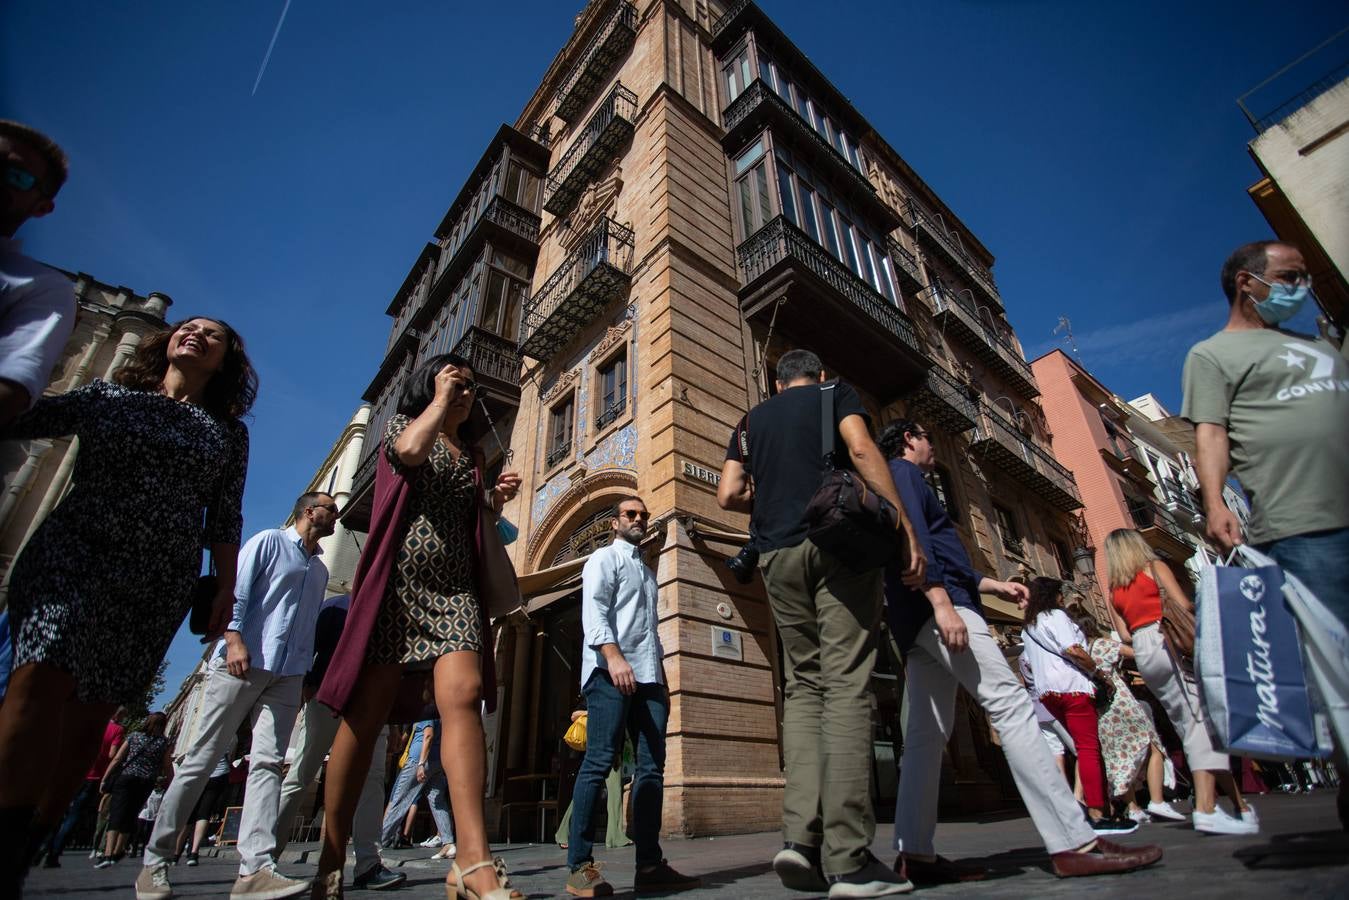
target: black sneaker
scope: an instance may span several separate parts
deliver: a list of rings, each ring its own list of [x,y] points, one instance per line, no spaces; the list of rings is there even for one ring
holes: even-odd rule
[[[881,862],[868,852],[866,865],[854,872],[843,875],[828,875],[829,886],[828,896],[832,900],[839,898],[872,898],[910,892],[914,889],[912,883]]]
[[[634,892],[650,891],[673,892],[695,889],[701,887],[701,880],[696,877],[683,875],[669,866],[667,860],[661,860],[658,864],[637,867],[634,878]]]
[[[396,873],[390,870],[381,863],[377,863],[371,869],[353,878],[353,886],[357,889],[384,890],[396,888],[406,882],[407,876],[403,873]]]
[[[186,856],[186,866],[191,867],[195,867],[199,865],[199,854],[195,852],[189,852]]]
[[[827,892],[829,886],[820,867],[820,848],[788,841],[784,842],[783,849],[776,854],[772,862],[773,869],[780,879],[784,887],[792,890],[819,894]]]
[[[1096,819],[1090,819],[1089,823],[1094,832],[1099,835],[1130,834],[1139,827],[1139,823],[1126,817],[1102,816]]]

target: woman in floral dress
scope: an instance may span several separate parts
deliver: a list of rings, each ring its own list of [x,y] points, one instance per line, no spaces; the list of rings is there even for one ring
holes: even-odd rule
[[[1147,821],[1148,815],[1137,804],[1134,787],[1138,775],[1146,764],[1149,796],[1158,806],[1167,808],[1162,795],[1164,764],[1160,738],[1141,703],[1134,697],[1120,671],[1121,659],[1132,658],[1132,649],[1106,637],[1095,619],[1081,606],[1073,605],[1066,610],[1088,639],[1090,653],[1100,672],[1108,675],[1115,689],[1110,704],[1098,712],[1098,729],[1110,793],[1113,798],[1122,798],[1127,805],[1126,814],[1136,821]]]
[[[241,501],[248,456],[248,432],[241,420],[256,396],[256,378],[239,336],[224,322],[195,317],[145,339],[109,382],[98,380],[60,395],[45,397],[0,433],[0,438],[79,437],[69,491],[32,537],[13,565],[9,597],[14,647],[13,674],[0,716],[0,897],[19,894],[31,825],[54,826],[78,789],[99,748],[104,726],[118,705],[131,700],[150,683],[190,605],[201,566],[203,545],[210,544],[220,574],[213,619],[217,632],[228,622],[241,526]]]

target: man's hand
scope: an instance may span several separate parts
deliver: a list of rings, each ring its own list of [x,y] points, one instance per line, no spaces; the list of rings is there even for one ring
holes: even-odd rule
[[[212,605],[212,611],[202,643],[207,643],[217,640],[223,635],[232,617],[235,599],[232,587],[228,589],[222,589],[218,591]]]
[[[423,783],[427,780],[426,765],[424,762],[419,762],[415,771],[415,778],[418,783]]]
[[[225,635],[226,651],[226,668],[230,675],[237,677],[243,677],[250,669],[250,656],[246,645],[237,631],[226,631]]]
[[[981,590],[995,595],[1002,599],[1017,603],[1023,610],[1028,603],[1030,594],[1029,589],[1026,585],[1017,582],[1007,581],[994,581],[986,578],[979,586]]]
[[[906,539],[909,558],[908,565],[901,575],[901,580],[905,586],[915,589],[921,589],[925,582],[927,560],[910,521],[905,515],[901,523]]]
[[[962,653],[968,646],[968,629],[953,605],[948,602],[934,609],[934,618],[939,630],[943,643],[951,653]]]
[[[1207,536],[1218,544],[1224,551],[1229,552],[1236,546],[1244,542],[1240,521],[1236,515],[1226,506],[1221,506],[1206,513],[1206,530]]]
[[[623,656],[616,644],[604,644],[601,649],[606,661],[609,675],[616,688],[625,696],[630,696],[634,694],[636,689],[636,682],[634,673],[630,665]]]

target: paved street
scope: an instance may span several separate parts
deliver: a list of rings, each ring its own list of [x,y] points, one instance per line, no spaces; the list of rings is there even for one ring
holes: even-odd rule
[[[981,857],[996,873],[995,879],[979,884],[926,890],[923,894],[983,897],[1129,897],[1139,900],[1181,896],[1239,898],[1312,898],[1349,896],[1349,836],[1338,827],[1332,791],[1322,790],[1308,796],[1267,796],[1254,801],[1263,820],[1263,834],[1253,838],[1201,836],[1185,825],[1146,825],[1125,841],[1153,841],[1165,846],[1166,858],[1151,870],[1117,878],[1059,880],[1053,877],[1028,819],[1021,816],[943,823],[937,835],[941,852],[955,858]],[[702,876],[706,887],[698,896],[754,899],[804,895],[785,892],[767,865],[780,840],[775,833],[664,842],[666,854],[678,869]],[[28,881],[28,896],[81,895],[91,897],[127,896],[138,867],[130,860],[97,872],[83,853],[68,854],[61,869],[35,871]],[[551,845],[514,845],[499,848],[520,888],[534,898],[565,897],[563,853]],[[408,874],[408,886],[388,896],[404,900],[444,898],[443,880],[447,865],[426,859],[432,851],[418,849],[387,853],[388,864]],[[228,893],[238,859],[228,850],[218,858],[204,857],[200,868],[177,867],[170,872],[175,889],[180,896],[220,896]],[[620,897],[631,896],[632,851],[601,851],[597,853]],[[302,845],[286,852],[281,870],[296,877],[313,870],[301,859],[314,845]],[[890,826],[882,824],[874,850],[884,860],[891,861]]]

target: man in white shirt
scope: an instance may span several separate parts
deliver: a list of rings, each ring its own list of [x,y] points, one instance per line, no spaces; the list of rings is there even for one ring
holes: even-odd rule
[[[329,493],[306,493],[296,500],[293,527],[266,530],[251,537],[239,551],[234,612],[208,670],[198,734],[191,750],[177,767],[144,853],[144,867],[135,884],[137,900],[166,900],[173,895],[166,872],[177,850],[175,844],[207,782],[212,769],[246,718],[252,720],[251,762],[239,832],[240,871],[230,896],[275,900],[308,891],[308,882],[286,878],[275,871],[275,854],[282,767],[302,698],[302,680],[313,664],[316,623],[329,579],[318,542],[333,532],[339,508]]]
[[[659,840],[663,801],[663,775],[669,700],[663,669],[663,652],[658,631],[658,593],[655,575],[641,558],[640,543],[647,530],[649,514],[643,500],[632,495],[617,503],[611,525],[615,540],[592,554],[583,570],[582,605],[583,638],[581,683],[587,706],[587,751],[576,778],[568,853],[567,893],[581,897],[612,896],[613,888],[602,876],[593,861],[594,811],[601,788],[628,732],[635,750],[636,768],[631,791],[632,827],[636,856],[635,888],[636,892],[684,890],[700,886],[700,881],[674,871],[663,858]]]
[[[66,276],[23,255],[14,235],[26,221],[52,213],[55,197],[68,175],[67,157],[58,145],[42,133],[16,122],[0,119],[0,255],[0,427],[28,409],[47,386],[53,369],[73,329],[76,309],[72,282]]]

